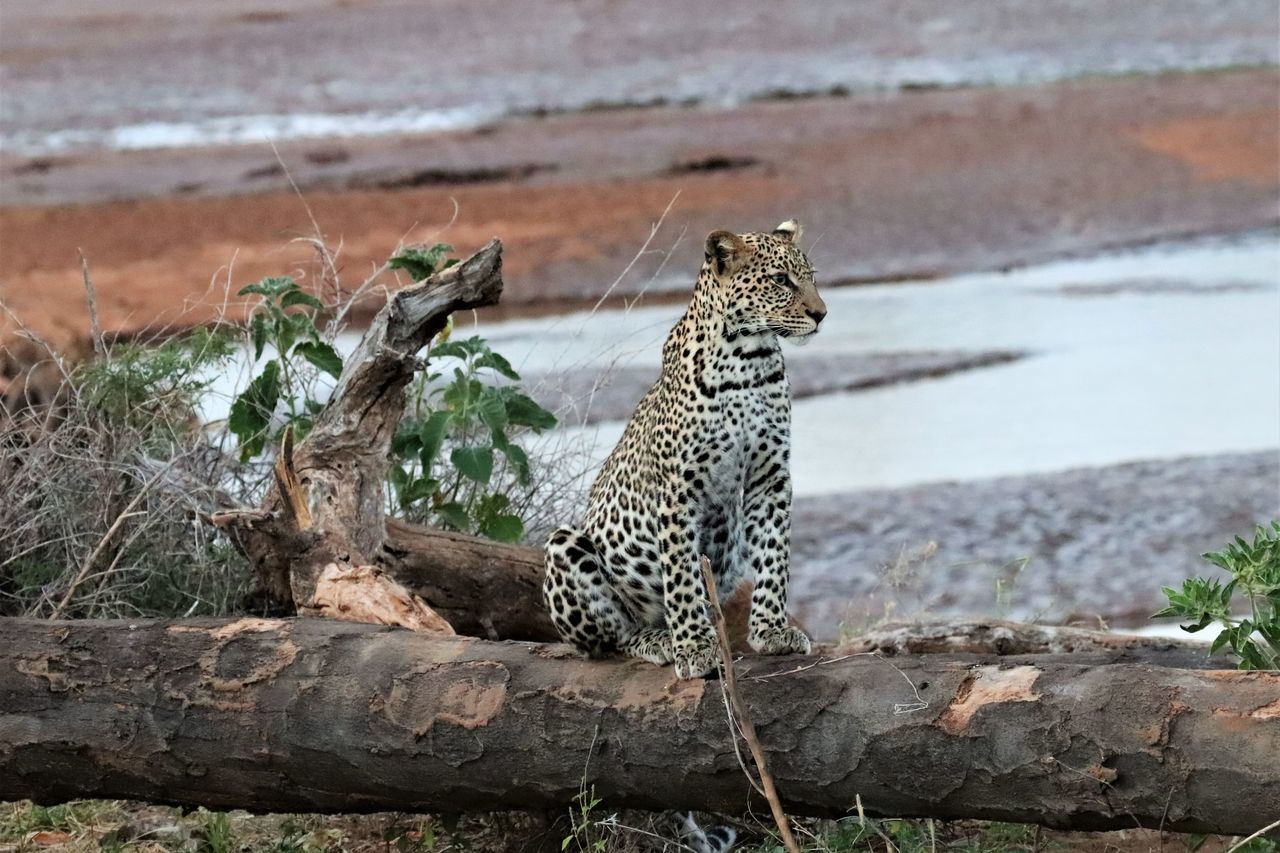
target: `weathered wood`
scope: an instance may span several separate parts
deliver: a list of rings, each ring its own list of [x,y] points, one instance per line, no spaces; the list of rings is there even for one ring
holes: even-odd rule
[[[539,548],[498,543],[472,536],[426,528],[392,519],[386,525],[387,535],[380,561],[386,571],[407,589],[419,596],[452,625],[458,633],[495,640],[526,640],[555,643],[560,639],[542,601],[543,551]],[[749,651],[746,640],[752,586],[744,583],[723,605],[734,650]]]
[[[382,625],[393,625],[437,635],[454,636],[456,632],[449,623],[421,599],[378,568],[371,566],[341,566],[335,563],[329,565],[318,578],[310,606],[299,609],[300,615],[339,619]]]
[[[552,641],[560,639],[542,602],[543,556],[542,549],[499,543],[475,537],[418,526],[392,519],[386,523],[386,537],[379,561],[392,577],[421,597],[459,633],[483,638]]]
[[[502,292],[501,243],[496,238],[465,261],[393,294],[365,333],[355,352],[347,360],[333,395],[308,436],[295,447],[287,439],[277,462],[275,480],[260,509],[216,513],[211,521],[228,532],[257,568],[265,592],[284,607],[310,607],[320,573],[330,564],[352,566],[376,564],[384,539],[384,484],[391,442],[405,410],[405,388],[422,365],[416,354],[444,327],[451,312],[495,304]]]
[[[1163,637],[1151,637],[1064,626],[1047,626],[994,619],[977,620],[889,623],[840,642],[836,654],[874,652],[889,656],[931,654],[968,654],[985,656],[1044,655],[1070,655],[1080,661],[1103,660],[1200,669],[1233,667],[1233,663],[1225,651],[1210,655],[1208,642]]]
[[[393,810],[435,812],[567,806],[586,783],[604,807],[696,808],[729,814],[761,808],[733,754],[719,681],[675,681],[671,670],[633,661],[585,661],[557,646],[424,636],[403,630],[317,619],[162,622],[55,622],[0,619],[0,799],[32,798],[44,804],[79,797],[125,798],[220,808],[317,812]],[[739,686],[762,741],[784,805],[791,814],[846,816],[858,797],[869,814],[1010,820],[1086,829],[1161,826],[1169,830],[1249,833],[1280,815],[1280,673],[1187,670],[1127,664],[1092,666],[1024,658],[982,666],[971,656],[746,658],[737,664]]]

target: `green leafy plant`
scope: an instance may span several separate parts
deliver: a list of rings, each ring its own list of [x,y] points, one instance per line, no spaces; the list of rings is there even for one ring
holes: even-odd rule
[[[306,362],[316,371],[338,378],[342,369],[342,359],[328,342],[323,340],[317,319],[324,307],[320,300],[301,289],[292,277],[270,277],[240,289],[239,296],[256,295],[262,298],[250,317],[249,330],[256,365],[270,344],[275,353],[263,366],[262,370],[234,400],[227,426],[239,441],[242,461],[247,461],[262,452],[273,436],[271,429],[277,408],[283,402],[286,409],[280,431],[291,425],[299,439],[308,433],[323,403],[315,398],[310,378],[301,369],[301,362]]]
[[[599,833],[600,820],[592,814],[602,801],[595,794],[594,785],[589,790],[583,786],[574,799],[574,804],[569,813],[571,833],[562,838],[560,849],[565,852],[572,846],[583,853],[603,853],[609,849],[607,835]]]
[[[158,343],[127,342],[114,344],[104,357],[88,361],[77,371],[78,392],[82,400],[109,423],[139,429],[151,435],[167,436],[184,431],[191,423],[199,403],[207,394],[213,382],[213,370],[226,363],[233,351],[233,343],[225,325],[209,328],[197,327],[184,334],[170,337]]]
[[[414,281],[421,281],[438,271],[450,268],[458,263],[457,259],[446,257],[454,249],[451,244],[437,243],[429,247],[423,246],[411,246],[404,249],[390,259],[387,266],[391,269],[401,269],[408,273]]]
[[[239,846],[227,812],[212,812],[202,808],[198,810],[202,824],[199,834],[199,850],[203,853],[235,853]]]
[[[1204,559],[1228,573],[1230,579],[1224,584],[1220,579],[1196,577],[1185,580],[1181,589],[1163,588],[1170,605],[1157,613],[1155,617],[1176,617],[1187,621],[1182,630],[1194,633],[1216,624],[1222,627],[1211,646],[1212,652],[1228,646],[1239,659],[1239,669],[1280,669],[1280,522],[1272,522],[1269,528],[1259,525],[1251,543],[1238,536],[1222,550],[1203,554]],[[1242,619],[1234,616],[1247,608],[1249,615]]]
[[[444,369],[426,373],[414,391],[414,413],[404,419],[394,440],[390,481],[401,512],[416,508],[444,527],[507,542],[517,542],[524,534],[523,520],[512,511],[511,489],[530,483],[530,465],[527,453],[515,439],[523,428],[539,432],[555,426],[556,418],[513,384],[498,384],[498,377],[517,383],[520,377],[505,358],[491,350],[482,338],[474,337],[464,340],[442,342],[430,347],[430,361],[454,361],[449,380]]]
[[[524,522],[513,508],[512,489],[530,484],[530,463],[525,449],[515,440],[523,429],[538,432],[554,427],[557,419],[519,388],[519,375],[506,358],[491,350],[483,339],[448,340],[449,328],[428,349],[428,362],[437,369],[420,376],[410,391],[410,410],[394,438],[389,479],[397,510],[447,528],[512,543],[524,536]],[[418,281],[457,262],[445,256],[453,247],[439,242],[431,247],[410,247],[391,259],[388,265],[404,270]]]

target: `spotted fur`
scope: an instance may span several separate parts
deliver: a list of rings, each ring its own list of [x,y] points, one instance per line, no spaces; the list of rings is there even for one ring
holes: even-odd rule
[[[786,620],[790,540],[790,399],[780,338],[803,339],[815,334],[827,310],[814,285],[812,265],[798,247],[801,226],[789,220],[770,233],[734,234],[718,230],[707,237],[705,258],[689,307],[665,339],[661,377],[640,402],[621,439],[604,464],[593,487],[582,527],[556,529],[547,543],[544,597],[556,627],[565,640],[593,657],[618,652],[661,664],[674,663],[679,678],[703,677],[715,667],[716,654],[698,562],[700,553],[710,556],[721,595],[728,597],[743,580],[754,579],[747,640],[753,649],[766,654],[808,653],[810,640]]]

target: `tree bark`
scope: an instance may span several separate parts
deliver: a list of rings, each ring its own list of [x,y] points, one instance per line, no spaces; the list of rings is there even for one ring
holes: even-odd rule
[[[719,681],[676,681],[671,670],[633,661],[586,661],[561,646],[430,637],[398,629],[317,619],[156,622],[57,622],[0,619],[0,799],[118,798],[263,811],[346,812],[389,810],[432,812],[565,807],[586,785],[603,808],[695,808],[727,814],[763,808],[735,759]],[[736,663],[739,686],[764,746],[784,805],[791,814],[846,816],[858,800],[870,815],[1013,820],[1062,828],[1113,829],[1137,826],[1241,834],[1256,830],[1280,814],[1280,673],[1184,670],[1137,664],[1080,665],[1058,656],[1017,657],[986,664],[971,656],[746,658]]]
[[[391,519],[386,522],[386,537],[378,561],[394,579],[422,598],[461,634],[492,639],[556,641],[559,637],[542,602],[543,550],[533,547],[503,544],[471,536],[437,530]]]
[[[1082,663],[1102,661],[1140,663],[1196,669],[1230,668],[1235,665],[1225,650],[1211,654],[1207,642],[1161,637],[1151,637],[1064,626],[1038,625],[994,619],[986,620],[890,623],[843,641],[835,650],[835,654],[876,652],[887,656],[933,654],[966,654],[988,656],[1033,655],[1073,655],[1071,659]]]
[[[359,621],[367,610],[369,620],[401,610],[405,601],[414,613],[428,613],[430,604],[412,601],[412,594],[376,565],[384,542],[384,484],[391,444],[404,412],[406,387],[423,364],[416,355],[445,325],[452,312],[496,303],[502,291],[501,244],[496,238],[471,257],[391,296],[346,362],[333,395],[306,438],[296,446],[287,432],[274,467],[275,479],[260,508],[214,513],[212,523],[228,532],[242,552],[256,565],[263,590],[278,606],[305,611],[316,608],[316,584],[330,566],[345,574],[359,570],[374,582],[367,586],[368,608],[349,607],[346,614]]]

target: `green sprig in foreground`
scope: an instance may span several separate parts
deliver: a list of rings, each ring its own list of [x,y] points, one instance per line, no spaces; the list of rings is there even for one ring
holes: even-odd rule
[[[1194,577],[1184,581],[1181,589],[1163,588],[1170,605],[1157,613],[1154,617],[1176,617],[1187,621],[1182,630],[1195,633],[1216,624],[1222,627],[1211,646],[1213,652],[1228,646],[1239,659],[1239,669],[1280,670],[1280,522],[1272,522],[1269,528],[1260,524],[1251,543],[1238,536],[1222,550],[1203,554],[1204,559],[1226,572],[1231,577],[1225,583],[1217,578]],[[1250,614],[1242,618],[1234,617],[1246,607]]]

